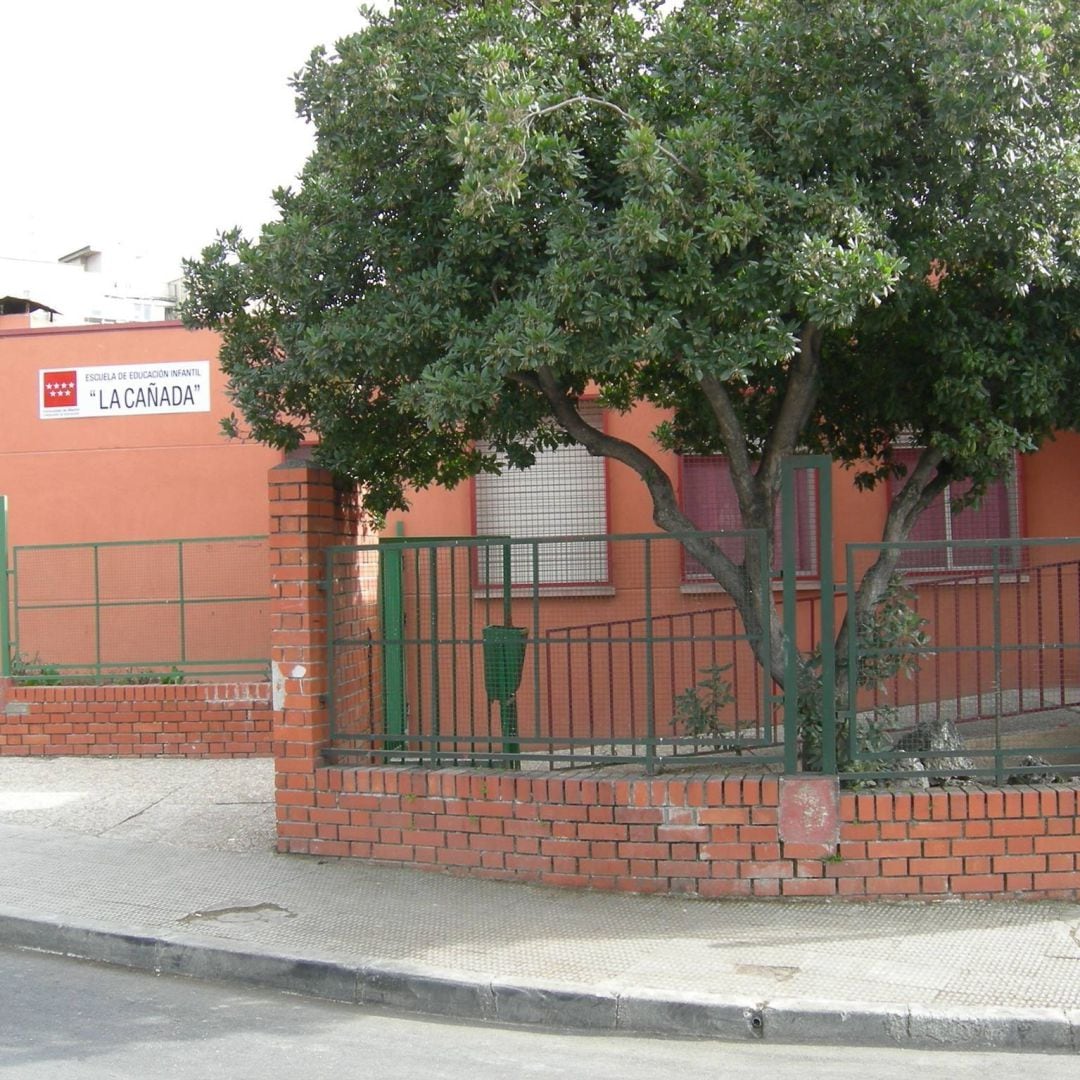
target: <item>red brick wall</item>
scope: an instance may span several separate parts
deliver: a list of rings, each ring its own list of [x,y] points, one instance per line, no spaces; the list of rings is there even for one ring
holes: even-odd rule
[[[840,893],[847,895],[976,896],[1019,895],[1031,897],[1075,899],[1080,896],[1080,788],[1075,784],[1040,787],[1026,786],[908,794],[848,795],[841,834]]]
[[[691,894],[706,897],[942,898],[948,896],[1080,899],[1080,791],[1076,785],[900,794],[837,794],[836,844],[787,839],[781,821],[781,783],[776,779],[583,779],[392,768],[318,768],[313,791],[279,791],[279,846],[292,852],[355,857],[431,869],[573,887]]]
[[[197,684],[128,686],[9,686],[0,695],[0,755],[80,755],[159,756],[237,758],[271,755],[272,715],[269,683],[215,683]]]
[[[946,896],[1080,899],[1080,784],[897,794],[843,794],[834,779],[820,777],[612,779],[366,766],[328,768],[323,755],[329,744],[326,598],[321,590],[326,546],[356,542],[356,510],[339,497],[327,473],[303,465],[274,468],[270,474],[277,838],[280,851],[347,857],[482,876],[584,888],[683,893],[709,897],[941,898]]]

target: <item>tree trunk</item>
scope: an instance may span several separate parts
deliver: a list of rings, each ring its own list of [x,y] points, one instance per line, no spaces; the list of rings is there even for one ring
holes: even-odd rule
[[[756,469],[748,450],[748,441],[726,386],[709,375],[699,381],[726,449],[744,529],[764,536],[764,544],[747,543],[742,564],[736,563],[700,532],[679,506],[671,480],[657,462],[641,448],[593,427],[579,415],[576,398],[561,387],[553,371],[546,368],[514,377],[545,397],[558,424],[591,454],[619,460],[639,475],[650,494],[654,521],[661,530],[677,537],[688,554],[700,563],[733,600],[755,657],[782,694],[821,695],[821,680],[804,655],[799,655],[796,687],[787,686],[786,662],[789,647],[781,614],[774,600],[771,569],[774,546],[774,515],[780,488],[783,460],[795,453],[814,409],[819,383],[820,330],[809,324],[803,328],[775,422]],[[882,539],[885,545],[858,585],[854,607],[844,615],[835,639],[835,715],[851,713],[860,675],[847,669],[848,638],[870,619],[889,586],[900,560],[900,551],[893,544],[906,540],[919,516],[948,482],[941,473],[942,453],[927,448],[890,506]],[[807,699],[799,705],[802,718],[821,716],[820,702]],[[837,724],[839,761],[846,757],[846,724]],[[832,558],[832,552],[820,552],[820,558]]]

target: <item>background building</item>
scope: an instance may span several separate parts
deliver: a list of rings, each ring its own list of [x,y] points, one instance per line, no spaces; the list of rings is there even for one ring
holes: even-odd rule
[[[22,326],[102,324],[157,321],[175,319],[181,294],[179,267],[157,266],[150,257],[137,255],[119,245],[99,248],[84,244],[51,261],[26,258],[11,254],[0,255],[0,327],[12,316],[27,316]]]

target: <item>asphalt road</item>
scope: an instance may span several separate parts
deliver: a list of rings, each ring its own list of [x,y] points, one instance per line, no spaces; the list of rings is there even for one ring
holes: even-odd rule
[[[963,1080],[1024,1072],[1043,1080],[1075,1080],[1077,1057],[847,1048],[805,1047],[551,1033],[408,1018],[239,986],[133,972],[55,956],[0,948],[0,1076],[29,1080],[279,1080],[365,1077],[374,1080],[489,1080],[522,1077],[588,1077],[592,1080],[651,1080],[671,1075],[686,1080],[767,1075],[772,1080],[911,1080]]]

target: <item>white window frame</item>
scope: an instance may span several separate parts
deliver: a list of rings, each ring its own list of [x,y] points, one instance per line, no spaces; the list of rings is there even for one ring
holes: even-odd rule
[[[605,537],[608,531],[608,493],[607,458],[591,456],[584,447],[575,443],[537,452],[534,465],[524,470],[507,467],[505,455],[497,454],[501,469],[498,474],[482,473],[473,478],[474,533],[479,537],[507,537],[516,542],[511,544],[511,588],[524,591],[536,585],[548,592],[556,588],[579,594],[597,590],[610,593],[610,563],[607,539],[555,541],[563,537]],[[477,583],[483,589],[499,589],[504,582],[502,551],[481,545],[478,550],[476,567]],[[598,404],[586,401],[578,406],[583,416],[595,426],[603,426],[603,410]],[[536,545],[520,541],[540,540]]]

